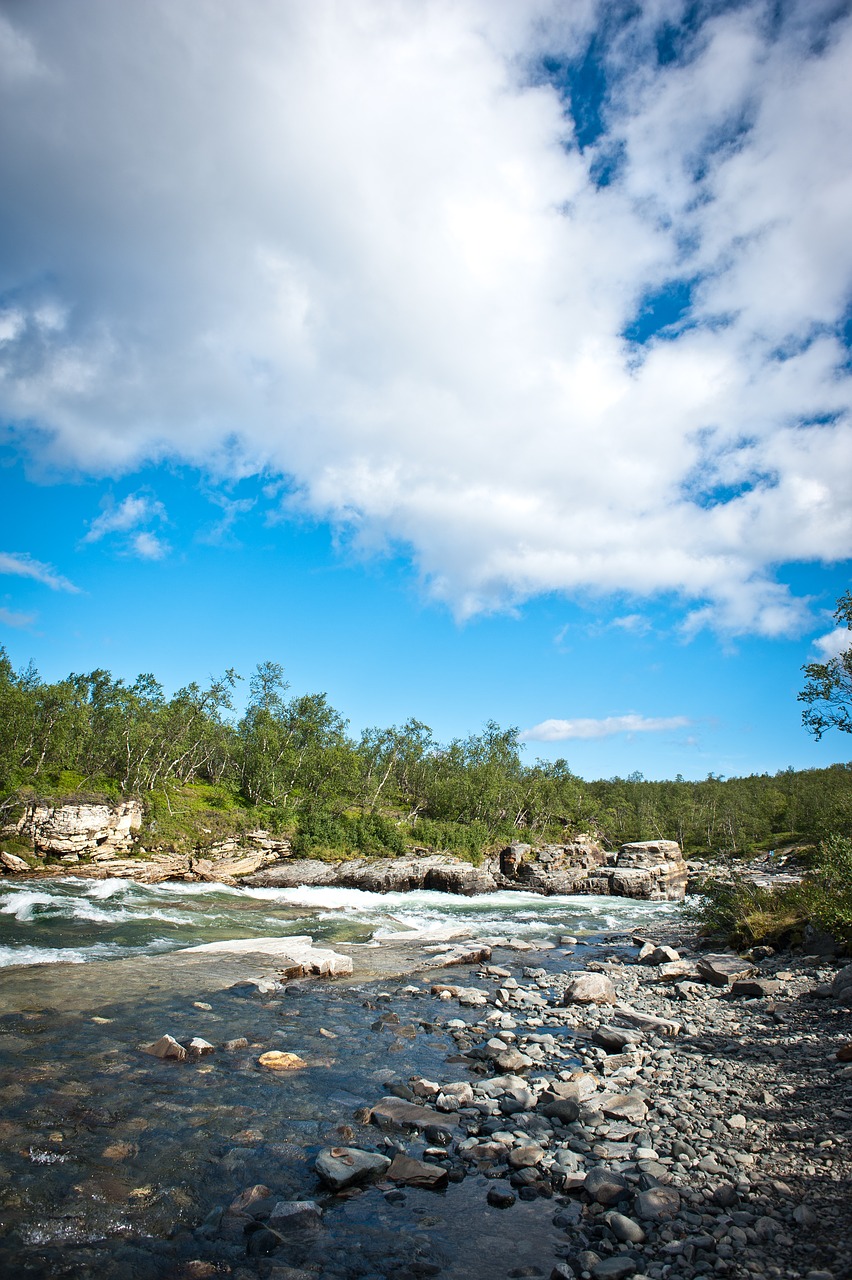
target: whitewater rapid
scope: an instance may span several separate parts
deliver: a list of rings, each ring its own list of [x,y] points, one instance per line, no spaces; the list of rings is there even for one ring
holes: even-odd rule
[[[509,890],[473,897],[423,890],[383,894],[339,887],[239,888],[217,883],[175,882],[147,885],[124,879],[92,881],[77,876],[58,880],[31,880],[0,883],[0,967],[61,963],[79,964],[163,953],[226,939],[307,934],[324,941],[370,944],[397,941],[435,942],[467,937],[511,936],[532,941],[566,933],[580,937],[634,929],[680,912],[680,904],[591,896],[544,896]]]

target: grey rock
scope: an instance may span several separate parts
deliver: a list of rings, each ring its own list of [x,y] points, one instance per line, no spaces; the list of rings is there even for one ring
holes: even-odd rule
[[[592,1274],[596,1280],[626,1280],[636,1274],[637,1268],[635,1260],[628,1254],[617,1254],[604,1259],[592,1266]]]
[[[541,1163],[546,1153],[541,1147],[534,1145],[522,1145],[511,1150],[508,1155],[508,1163],[512,1168],[517,1169],[533,1167]]]
[[[721,987],[729,986],[734,981],[752,977],[755,971],[753,966],[750,962],[732,954],[711,954],[700,957],[696,966],[699,977],[704,981],[714,986]]]
[[[350,1147],[337,1147],[323,1150],[319,1154],[315,1163],[316,1172],[325,1184],[335,1191],[383,1175],[391,1165],[390,1159],[378,1153]]]
[[[629,1045],[640,1043],[643,1039],[641,1031],[632,1028],[612,1026],[605,1024],[592,1031],[592,1042],[612,1053],[620,1053]]]
[[[617,999],[615,988],[612,982],[606,975],[592,972],[582,972],[572,976],[567,983],[563,997],[563,1004],[579,1003],[584,1004],[615,1004]]]
[[[314,1201],[279,1201],[274,1207],[269,1217],[268,1224],[272,1229],[279,1232],[284,1231],[311,1229],[318,1227],[321,1223],[322,1211],[319,1205]]]
[[[734,980],[731,986],[731,995],[735,998],[760,998],[776,996],[783,988],[783,984],[775,980],[758,978]]]
[[[614,1205],[628,1193],[628,1185],[623,1176],[602,1167],[598,1167],[591,1170],[586,1174],[583,1185],[585,1190],[593,1200],[602,1205]]]
[[[566,1125],[574,1122],[578,1119],[580,1112],[579,1102],[570,1098],[562,1098],[548,1102],[540,1109],[547,1118],[555,1119]]]
[[[513,1192],[498,1186],[492,1186],[489,1190],[486,1198],[489,1205],[496,1208],[505,1209],[510,1207],[516,1202],[516,1198]]]
[[[831,987],[832,994],[836,998],[844,1001],[848,1000],[852,1000],[852,965],[848,965],[842,969],[834,976]]]
[[[605,1220],[618,1241],[635,1244],[643,1243],[646,1237],[645,1231],[637,1221],[623,1214],[616,1212],[610,1212]]]
[[[634,1208],[639,1217],[651,1221],[663,1221],[676,1217],[680,1209],[680,1195],[674,1188],[659,1186],[639,1193],[635,1198]]]
[[[625,1120],[640,1124],[645,1121],[647,1114],[647,1108],[644,1098],[634,1091],[629,1093],[604,1094],[595,1100],[597,1105],[604,1115],[611,1118]]]
[[[453,1128],[458,1124],[457,1118],[449,1113],[438,1113],[433,1109],[390,1096],[386,1096],[379,1100],[369,1111],[369,1118],[380,1127],[395,1127],[424,1129],[428,1126],[438,1124],[442,1127]]]

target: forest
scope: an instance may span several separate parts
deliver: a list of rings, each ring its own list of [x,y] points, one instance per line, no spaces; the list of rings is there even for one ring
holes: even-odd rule
[[[517,729],[488,722],[480,732],[442,744],[416,718],[388,728],[369,728],[356,738],[324,694],[292,694],[277,662],[261,662],[249,681],[244,712],[235,711],[240,678],[233,669],[206,684],[191,683],[169,697],[151,673],[129,683],[101,669],[48,684],[32,666],[17,672],[0,648],[0,821],[9,822],[26,799],[75,800],[135,796],[143,800],[146,814],[143,844],[185,846],[260,826],[291,837],[296,854],[400,854],[413,847],[450,850],[474,859],[510,840],[561,842],[586,831],[611,847],[630,840],[673,838],[689,853],[746,855],[794,842],[815,843],[829,836],[852,836],[852,765],[728,778],[711,775],[701,781],[646,781],[640,774],[589,781],[575,775],[565,760],[525,762]]]

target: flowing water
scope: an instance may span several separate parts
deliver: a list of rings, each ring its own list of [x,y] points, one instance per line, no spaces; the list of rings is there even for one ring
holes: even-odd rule
[[[139,885],[129,881],[69,879],[3,883],[0,898],[0,1274],[89,1280],[164,1280],[196,1274],[186,1264],[207,1259],[217,1274],[288,1280],[285,1263],[330,1280],[409,1280],[435,1274],[451,1280],[492,1280],[527,1266],[548,1275],[562,1234],[552,1227],[553,1203],[520,1201],[507,1213],[487,1206],[485,1178],[474,1175],[440,1193],[408,1189],[400,1197],[375,1186],[351,1196],[324,1197],[311,1168],[322,1145],[382,1143],[378,1129],[357,1123],[356,1112],[414,1074],[441,1080],[468,1078],[443,1023],[449,1018],[478,1016],[430,996],[424,946],[443,938],[492,936],[545,942],[570,932],[586,943],[573,956],[559,950],[520,954],[497,948],[493,959],[508,966],[581,967],[604,934],[628,932],[677,913],[676,906],[597,898],[549,898],[510,892],[470,899],[429,892],[384,895],[328,888],[240,889],[204,884]],[[185,953],[180,949],[213,941],[307,933],[352,955],[356,974],[349,981],[299,981],[271,999],[248,999],[228,988],[245,977],[275,970],[273,958]],[[245,1257],[245,1239],[230,1242],[218,1223],[217,1211],[254,1182],[267,1185],[276,1199],[319,1199],[325,1210],[322,1230],[308,1239],[295,1238],[270,1258]],[[182,1040],[196,1034],[215,1044],[246,1036],[250,1047],[181,1064],[149,1057],[137,1048],[167,1032]],[[298,1053],[307,1068],[281,1077],[257,1065],[260,1053],[277,1048]],[[399,1028],[373,1029],[379,1008],[399,1014]],[[450,982],[475,982],[466,969],[446,971]],[[405,1144],[414,1155],[423,1150],[416,1140]]]

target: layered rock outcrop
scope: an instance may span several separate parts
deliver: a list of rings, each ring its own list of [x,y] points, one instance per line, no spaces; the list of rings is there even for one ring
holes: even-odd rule
[[[129,852],[142,825],[143,811],[141,802],[130,799],[113,805],[103,803],[50,805],[42,802],[34,802],[28,805],[16,825],[16,835],[31,842],[36,856],[55,856],[100,853],[111,855]]]
[[[383,893],[431,890],[471,896],[514,887],[545,895],[603,895],[653,900],[680,900],[685,894],[688,873],[678,845],[671,841],[652,841],[624,844],[618,852],[607,851],[588,835],[567,843],[536,846],[516,842],[477,866],[449,854],[424,854],[392,858],[346,859],[335,862],[292,858],[290,842],[260,829],[214,842],[191,853],[138,849],[137,840],[144,819],[141,802],[127,799],[119,803],[62,804],[30,803],[12,830],[17,837],[31,842],[35,856],[76,864],[81,857],[91,859],[85,874],[120,876],[151,882],[169,879],[201,880],[274,886],[329,885]],[[3,861],[2,871],[20,875],[29,868],[19,859],[20,866]],[[144,859],[127,855],[144,852]]]
[[[333,863],[310,859],[282,861],[244,879],[247,884],[281,887],[320,885],[365,889],[378,892],[403,892],[422,888],[470,896],[507,888],[519,888],[549,896],[578,894],[631,897],[655,901],[683,899],[688,873],[677,843],[666,841],[642,842],[623,846],[617,853],[608,853],[593,841],[580,840],[563,846],[548,845],[538,849],[517,843],[476,867],[445,854],[387,859],[347,860]]]

